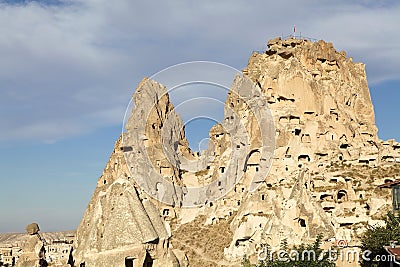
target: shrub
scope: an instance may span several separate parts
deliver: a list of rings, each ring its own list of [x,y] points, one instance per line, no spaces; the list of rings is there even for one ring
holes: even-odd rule
[[[390,245],[391,241],[400,241],[400,219],[393,214],[394,213],[389,212],[383,219],[385,222],[385,226],[369,226],[367,230],[363,235],[361,239],[361,248],[363,252],[368,250],[372,252],[367,258],[374,259],[379,255],[386,255],[388,254],[383,247]],[[390,266],[390,262],[383,262],[369,261],[361,260],[361,266],[366,267],[381,267]]]
[[[323,253],[323,250],[320,248],[322,239],[322,235],[318,235],[314,243],[307,245],[303,244],[299,246],[294,246],[291,250],[288,245],[287,240],[283,240],[281,246],[281,250],[284,253],[281,253],[278,258],[276,254],[272,259],[268,258],[264,261],[259,262],[259,264],[253,266],[260,267],[332,267],[337,265],[328,259],[328,255]],[[291,251],[296,251],[299,257],[294,257],[294,255],[289,255]],[[310,251],[313,251],[313,253],[309,254]],[[245,264],[249,264],[248,260]],[[248,265],[241,265],[244,266],[250,266]]]

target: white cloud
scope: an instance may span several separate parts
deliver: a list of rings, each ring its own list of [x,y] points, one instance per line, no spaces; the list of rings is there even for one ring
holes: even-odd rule
[[[333,42],[335,46],[338,50],[345,50],[349,56],[353,56],[356,60],[367,64],[368,76],[369,81],[374,83],[389,79],[400,79],[397,69],[400,67],[400,55],[398,42],[400,38],[396,36],[397,27],[400,21],[398,14],[400,13],[400,5],[389,7],[384,7],[368,8],[364,6],[360,6],[349,9],[344,9],[341,13],[332,14],[323,19],[319,20],[319,24],[311,24],[306,27],[311,31],[320,33],[321,37]]]
[[[384,1],[360,1],[351,4],[346,1],[336,1],[332,3],[317,1],[304,1],[302,5],[295,1],[277,1],[269,3],[262,1],[177,1],[171,2],[86,0],[88,1],[69,1],[64,4],[50,6],[33,2],[26,5],[0,4],[0,23],[4,26],[0,38],[0,110],[1,140],[30,139],[45,141],[69,137],[110,125],[117,125],[121,123],[124,109],[136,85],[141,79],[173,64],[193,60],[211,60],[233,65],[237,68],[244,68],[251,51],[261,49],[268,39],[281,34],[289,34],[294,24],[304,35],[333,42],[339,50],[345,50],[358,61],[366,62],[370,81],[377,82],[389,79],[399,79],[400,56],[398,44],[400,39],[397,33],[399,22],[400,5],[396,2]]]

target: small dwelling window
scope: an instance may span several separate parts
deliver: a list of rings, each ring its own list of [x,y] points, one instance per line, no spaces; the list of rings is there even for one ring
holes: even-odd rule
[[[170,215],[169,214],[169,209],[164,209],[163,211],[163,215],[166,216]]]
[[[306,228],[306,223],[305,219],[299,218],[298,220],[300,227],[304,228],[305,226]]]
[[[344,190],[339,190],[338,194],[337,195],[337,200],[340,201],[345,201],[349,200],[347,198],[347,192]]]
[[[129,257],[125,258],[125,267],[134,267],[134,258],[132,257]]]
[[[224,173],[225,169],[225,167],[220,167],[220,172],[223,173]]]

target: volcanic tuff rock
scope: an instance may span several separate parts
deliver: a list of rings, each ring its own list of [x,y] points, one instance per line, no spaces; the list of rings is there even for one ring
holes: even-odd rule
[[[151,263],[155,266],[179,266],[176,258],[169,246],[169,238],[171,234],[169,228],[161,218],[157,207],[138,191],[127,175],[129,172],[125,163],[121,138],[116,143],[114,151],[106,167],[80,225],[76,235],[76,242],[77,248],[74,254],[75,263],[84,266],[139,266],[146,266]]]
[[[75,258],[77,265],[85,262],[87,266],[146,266],[152,262],[156,266],[185,266],[188,262],[204,266],[238,264],[244,254],[254,258],[258,248],[267,244],[276,248],[284,238],[291,244],[311,241],[318,233],[323,233],[326,240],[344,240],[356,246],[358,238],[368,224],[373,224],[389,205],[389,192],[377,190],[377,185],[399,174],[400,144],[393,140],[379,141],[363,63],[355,63],[342,52],[337,52],[331,44],[323,41],[313,42],[303,39],[275,39],[268,42],[266,53],[253,53],[241,77],[235,78],[225,104],[225,120],[210,129],[210,144],[208,150],[200,155],[189,150],[182,121],[174,111],[165,87],[155,81],[144,79],[139,85],[133,97],[135,105],[126,127],[127,131],[117,142],[77,232]],[[183,242],[178,237],[197,235]],[[217,232],[224,232],[224,238],[218,237]],[[224,194],[217,195],[225,189],[232,189]],[[267,121],[274,121],[275,127]]]
[[[44,243],[39,233],[39,227],[37,223],[32,223],[28,225],[27,224],[26,229],[29,236],[25,242],[22,250],[23,252],[18,261],[16,266],[19,267],[45,266],[48,266],[42,263],[48,263],[44,260],[45,252]]]
[[[39,227],[37,223],[32,223],[28,225],[27,224],[26,229],[27,233],[30,235],[38,234],[39,230],[40,231]]]

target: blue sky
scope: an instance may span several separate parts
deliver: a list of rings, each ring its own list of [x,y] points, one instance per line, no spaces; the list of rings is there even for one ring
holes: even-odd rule
[[[0,1],[0,126],[0,231],[23,231],[25,225],[33,221],[38,221],[44,231],[63,230],[76,228],[89,201],[97,181],[120,133],[125,109],[138,82],[143,78],[174,64],[195,60],[217,61],[243,70],[252,51],[264,49],[267,40],[277,36],[290,34],[294,24],[302,35],[333,42],[337,50],[345,50],[354,60],[365,62],[380,137],[384,139],[395,138],[400,140],[398,119],[400,92],[400,37],[398,33],[400,6],[399,1],[319,1],[315,0],[299,1],[207,1],[138,1],[118,0]],[[198,141],[207,136],[207,129],[212,124],[205,122],[194,122],[188,125],[190,144],[196,148]]]

